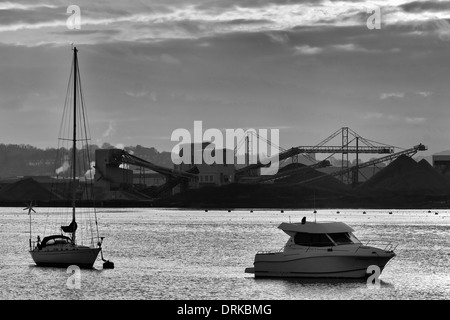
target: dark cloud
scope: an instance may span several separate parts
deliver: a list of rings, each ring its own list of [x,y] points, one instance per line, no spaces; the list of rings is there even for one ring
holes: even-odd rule
[[[234,20],[230,20],[222,22],[222,24],[229,25],[253,25],[268,24],[272,24],[273,22],[273,21],[266,19],[232,19]]]
[[[421,12],[425,12],[429,11],[434,12],[446,11],[450,10],[450,1],[413,1],[415,2],[411,2],[403,4],[399,6],[403,11],[408,12],[416,13]]]
[[[208,10],[217,11],[223,9],[228,9],[236,7],[247,8],[260,8],[275,5],[279,6],[288,5],[300,4],[301,5],[312,5],[319,6],[326,1],[324,0],[205,0],[207,1],[202,0],[193,2],[197,10]],[[331,0],[331,2],[361,2],[361,0]]]
[[[78,30],[67,30],[59,32],[52,32],[52,34],[63,35],[72,35],[70,36],[77,35],[81,36],[90,35],[96,35],[96,34],[100,35],[104,35],[108,36],[120,34],[122,32],[121,30],[113,29],[103,29],[105,30],[99,29],[91,29],[89,30],[85,29],[82,29]]]
[[[0,25],[6,26],[10,25],[19,24],[34,24],[52,21],[59,20],[63,20],[67,19],[68,15],[66,13],[66,7],[48,8],[50,7],[39,7],[32,9],[28,10],[18,9],[10,9],[0,10]]]
[[[183,21],[161,21],[157,23],[127,22],[122,31],[122,24],[102,25],[105,30],[87,29],[57,33],[64,35],[92,36],[103,40],[79,47],[79,56],[85,97],[91,119],[97,124],[92,127],[93,138],[101,137],[111,118],[117,125],[117,135],[138,136],[150,135],[169,136],[173,128],[190,128],[194,120],[203,120],[207,127],[228,128],[283,125],[297,129],[291,136],[282,135],[281,144],[286,147],[319,141],[341,126],[349,126],[356,131],[380,141],[406,146],[417,144],[417,131],[412,131],[399,122],[395,129],[402,133],[394,135],[388,128],[389,115],[401,115],[406,119],[428,118],[427,123],[440,124],[432,119],[448,119],[448,97],[446,93],[450,75],[446,67],[450,49],[450,42],[441,41],[434,33],[436,27],[430,22],[419,28],[410,23],[383,25],[382,30],[369,30],[365,24],[366,14],[349,11],[325,24],[301,26],[285,30],[271,30],[271,21],[236,17],[227,21],[203,21],[193,16]],[[26,109],[35,106],[47,110],[64,101],[71,58],[69,47],[47,46],[25,47],[1,45],[0,50],[0,107],[9,113],[8,124],[28,117],[13,115],[13,108]],[[101,11],[102,2],[95,9],[83,11],[87,17],[126,17],[139,11],[131,5]],[[183,39],[164,37],[157,39],[150,31],[147,41],[145,28],[167,30],[171,28],[183,35],[197,35]],[[205,2],[205,7],[236,5],[237,0]],[[242,6],[263,6],[277,1],[243,1]],[[13,132],[5,129],[2,122],[0,133],[6,142],[11,141]],[[383,94],[404,93],[405,99],[379,99]],[[244,31],[253,24],[268,24],[262,31]],[[337,22],[357,21],[357,25],[337,27]],[[60,112],[53,119],[39,124],[44,127],[59,120]],[[129,143],[149,145],[151,141],[134,139]],[[367,120],[375,113],[385,120],[381,125],[377,119]],[[427,99],[413,92],[433,92]],[[55,94],[51,105],[43,93]],[[28,132],[30,143],[40,131]],[[131,37],[139,33],[139,40],[133,41],[126,37],[127,31]],[[50,15],[37,20],[54,19]],[[67,17],[64,9],[59,19]],[[37,23],[26,16],[25,21]],[[34,92],[26,97],[22,92]]]

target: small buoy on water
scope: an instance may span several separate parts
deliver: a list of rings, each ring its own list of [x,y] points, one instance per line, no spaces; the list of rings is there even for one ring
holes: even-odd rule
[[[313,213],[317,213],[317,211],[315,209]]]
[[[340,212],[338,211],[335,213],[340,214]]]
[[[365,210],[363,213],[364,214],[366,214]]]
[[[231,210],[228,210],[228,212],[231,212]]]
[[[392,211],[390,211],[389,214],[392,214]]]
[[[438,212],[435,212],[435,215],[438,215]]]
[[[429,210],[428,213],[431,213],[431,210]]]
[[[250,213],[253,213],[253,210],[250,210]]]
[[[108,260],[104,262],[103,265],[103,269],[114,269],[114,263]]]
[[[207,208],[205,211],[206,212],[208,212]]]
[[[281,213],[284,213],[284,210],[281,210]]]

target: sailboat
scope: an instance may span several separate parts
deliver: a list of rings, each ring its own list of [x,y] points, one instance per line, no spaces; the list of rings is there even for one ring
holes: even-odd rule
[[[91,231],[83,233],[84,237],[88,236],[87,240],[78,240],[78,232],[84,232],[78,226],[80,211],[76,204],[84,199],[84,208],[87,202],[86,197],[90,197],[90,200],[94,200],[93,194],[87,195],[91,189],[81,184],[93,183],[92,173],[89,177],[77,178],[81,169],[77,167],[77,163],[91,163],[85,159],[77,159],[78,153],[77,143],[79,143],[89,151],[85,111],[78,65],[77,48],[73,46],[73,60],[63,117],[63,124],[60,130],[60,137],[64,131],[72,134],[71,139],[58,138],[70,146],[66,149],[58,147],[58,153],[66,150],[64,165],[56,170],[56,174],[65,174],[70,176],[63,178],[63,182],[69,182],[69,190],[59,195],[64,194],[71,199],[71,205],[67,211],[71,223],[57,226],[59,233],[50,234],[42,239],[38,236],[36,241],[32,241],[31,226],[31,212],[35,212],[31,205],[25,209],[29,209],[30,221],[30,254],[36,265],[46,267],[66,267],[75,265],[81,268],[92,268],[99,254],[104,262],[103,268],[114,268],[114,263],[103,259],[102,245],[104,237],[99,237],[98,232],[97,216],[93,205],[95,220],[95,228],[90,223]],[[84,187],[85,191],[83,192],[85,199],[80,196],[80,190]],[[69,117],[69,125],[64,119]],[[95,237],[92,228],[97,232]],[[73,109],[67,108],[71,104]],[[64,207],[57,210],[63,211]],[[67,98],[73,95],[73,99]]]

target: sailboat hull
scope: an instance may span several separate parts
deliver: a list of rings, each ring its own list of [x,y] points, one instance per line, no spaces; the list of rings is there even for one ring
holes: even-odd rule
[[[32,258],[37,266],[54,267],[67,267],[73,265],[75,265],[81,268],[92,268],[97,258],[100,248],[80,247],[75,247],[71,248],[63,248],[52,250],[36,250],[30,251]]]

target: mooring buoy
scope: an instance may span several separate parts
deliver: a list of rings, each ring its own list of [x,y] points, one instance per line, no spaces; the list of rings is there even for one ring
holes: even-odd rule
[[[106,269],[114,269],[114,263],[108,260],[103,263],[103,268]]]

